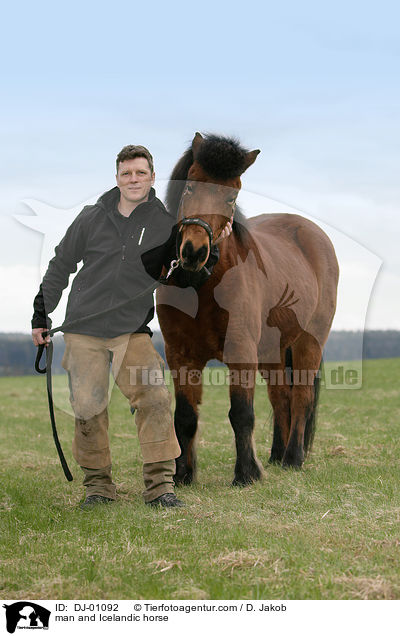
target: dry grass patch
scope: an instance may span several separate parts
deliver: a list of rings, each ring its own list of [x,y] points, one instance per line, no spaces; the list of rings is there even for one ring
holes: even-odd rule
[[[344,455],[346,454],[346,450],[344,446],[341,445],[330,448],[328,451],[328,454],[333,456]]]
[[[149,567],[153,569],[153,574],[159,574],[170,570],[175,567],[182,571],[182,565],[181,561],[170,561],[163,559],[149,563]]]
[[[231,576],[236,569],[252,569],[258,567],[268,568],[272,567],[277,574],[278,569],[278,565],[281,559],[278,559],[273,562],[270,555],[267,551],[254,549],[255,550],[240,550],[222,554],[211,560],[212,565],[218,566],[219,570],[223,572],[227,572]]]
[[[392,600],[398,598],[399,591],[398,586],[394,587],[389,581],[385,580],[381,575],[373,578],[359,577],[344,574],[344,575],[335,578],[332,580],[336,583],[344,585],[346,591],[341,598],[347,598],[367,600]]]

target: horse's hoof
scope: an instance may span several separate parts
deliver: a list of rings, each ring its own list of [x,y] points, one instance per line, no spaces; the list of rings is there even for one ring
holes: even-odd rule
[[[176,475],[174,476],[174,480],[175,486],[180,486],[193,484],[194,478],[193,474],[187,473],[183,474],[185,475]]]
[[[294,460],[286,459],[284,458],[282,462],[282,468],[285,469],[291,469],[299,471],[301,470],[303,465],[303,461],[299,460]]]
[[[281,465],[282,463],[282,459],[280,458],[275,457],[271,456],[268,461],[268,464],[273,465]]]
[[[247,475],[235,476],[233,480],[231,485],[234,487],[246,487],[251,485],[260,480],[262,476],[262,473],[258,471],[253,474],[249,475],[248,473]]]
[[[303,464],[304,460],[304,453],[301,447],[295,447],[291,448],[289,447],[286,451],[283,457],[282,462],[282,468],[292,468],[298,470],[300,470]]]
[[[253,484],[254,482],[255,481],[251,479],[247,480],[237,479],[235,477],[231,483],[232,488],[233,487],[242,488],[247,487]]]

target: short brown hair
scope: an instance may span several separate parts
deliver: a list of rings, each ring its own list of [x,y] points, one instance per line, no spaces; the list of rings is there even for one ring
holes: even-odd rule
[[[119,164],[124,161],[140,157],[146,158],[147,159],[152,175],[154,172],[154,164],[152,155],[146,147],[139,145],[128,145],[123,147],[121,151],[118,154],[116,160],[116,169],[118,174]]]

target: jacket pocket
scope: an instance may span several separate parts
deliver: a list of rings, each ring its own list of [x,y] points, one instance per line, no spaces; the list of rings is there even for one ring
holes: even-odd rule
[[[72,286],[68,299],[67,309],[67,313],[70,311],[75,309],[79,304],[81,300],[82,294],[86,288],[86,279],[84,278],[80,279],[76,278]]]

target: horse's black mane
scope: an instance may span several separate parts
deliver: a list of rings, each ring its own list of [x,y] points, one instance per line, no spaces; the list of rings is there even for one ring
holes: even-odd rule
[[[211,177],[217,179],[227,179],[239,176],[243,171],[247,149],[243,148],[237,139],[209,134],[205,134],[196,159],[207,174]],[[167,190],[166,203],[168,210],[177,218],[179,204],[189,171],[194,159],[191,145],[175,166],[171,175]],[[246,225],[247,221],[240,209],[236,206],[233,228],[233,232],[243,243],[247,234]]]

